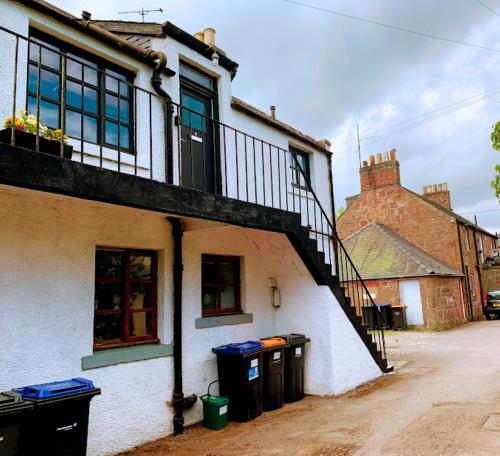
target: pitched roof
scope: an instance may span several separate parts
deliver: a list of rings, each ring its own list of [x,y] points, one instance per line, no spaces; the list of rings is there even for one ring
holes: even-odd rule
[[[233,96],[231,102],[232,108],[244,113],[261,121],[262,121],[270,126],[282,131],[295,138],[303,142],[328,155],[332,154],[324,145],[324,140],[317,140],[308,135],[305,134],[291,126],[274,118],[268,114],[249,104],[238,98]]]
[[[434,201],[430,200],[419,194],[401,185],[401,188],[419,199],[431,205],[442,212],[449,216],[455,218],[459,222],[465,225],[475,229],[476,225],[464,217],[458,214],[452,210],[445,207]],[[489,236],[496,237],[495,235],[482,228],[478,225],[477,230]],[[351,198],[351,205],[361,194],[346,197],[346,200]]]
[[[145,23],[133,21],[113,20],[92,20],[93,23],[113,33],[163,37],[168,36],[190,48],[207,58],[210,59],[213,53],[213,48],[177,26],[169,21],[162,24],[158,23],[150,22]],[[239,64],[227,57],[224,51],[216,47],[219,58],[219,65],[229,71],[232,79],[235,77]]]
[[[435,275],[440,276],[462,276],[461,273],[449,267],[385,226],[379,223],[371,223],[344,240],[343,244],[362,278],[367,279],[397,278]]]
[[[448,215],[454,218],[461,223],[475,229],[476,225],[464,217],[458,214],[452,210],[445,207],[434,201],[430,200],[419,194],[409,189],[402,187],[403,189],[422,200],[438,209]],[[495,235],[482,228],[478,226],[477,229],[483,233],[487,235],[495,237]]]

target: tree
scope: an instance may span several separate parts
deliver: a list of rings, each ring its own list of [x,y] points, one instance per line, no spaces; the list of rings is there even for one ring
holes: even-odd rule
[[[500,151],[500,122],[497,122],[491,134],[492,146],[496,151]],[[496,196],[500,201],[500,163],[495,166],[496,175],[491,184],[492,187],[495,191]]]
[[[336,220],[340,218],[341,215],[345,212],[346,208],[343,206],[342,206],[338,208],[335,214],[335,218]]]

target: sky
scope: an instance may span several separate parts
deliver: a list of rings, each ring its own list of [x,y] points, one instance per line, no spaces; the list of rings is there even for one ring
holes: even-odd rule
[[[303,0],[304,3],[428,34],[499,50],[498,52],[460,45],[361,22],[279,0],[140,0],[127,2],[112,0],[52,0],[55,4],[76,15],[83,9],[90,11],[94,19],[141,20],[139,15],[118,13],[125,10],[162,8],[164,12],[148,15],[146,21],[163,22],[168,20],[192,34],[209,26],[217,29],[217,45],[241,65],[231,87],[234,95],[268,112],[269,105],[276,105],[279,119],[318,139],[327,138],[332,142],[335,201],[336,207],[344,206],[344,197],[359,193],[359,167],[356,125],[359,124],[362,161],[370,155],[396,148],[401,168],[402,185],[421,194],[424,185],[448,182],[453,209],[471,220],[476,213],[480,226],[500,233],[500,207],[490,186],[496,163],[500,163],[500,152],[493,152],[489,138],[492,127],[500,116],[500,0],[484,0],[498,15],[483,6],[477,0],[356,0]]]

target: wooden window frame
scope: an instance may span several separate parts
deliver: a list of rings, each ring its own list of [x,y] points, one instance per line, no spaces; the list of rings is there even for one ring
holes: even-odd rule
[[[96,256],[98,251],[116,251],[123,252],[125,256],[125,263],[123,266],[122,277],[116,279],[97,277],[97,269],[95,272],[95,284],[100,283],[117,283],[122,284],[121,290],[123,298],[122,309],[118,310],[100,310],[94,309],[94,316],[99,315],[122,314],[122,336],[123,340],[119,342],[104,343],[98,344],[94,343],[94,350],[144,344],[147,343],[159,343],[157,332],[158,312],[157,281],[158,283],[158,257],[157,252],[153,250],[135,249],[111,248],[98,247],[96,250]],[[142,282],[151,284],[151,294],[152,306],[149,308],[135,309],[130,309],[130,285],[135,281],[130,279],[130,256],[147,256],[151,257],[151,279]],[[151,334],[146,336],[130,336],[130,316],[134,313],[151,313]]]
[[[469,251],[470,251],[470,246],[469,231],[466,226],[465,228],[464,226],[464,235],[466,242],[466,250]]]
[[[134,91],[131,87],[134,77],[133,73],[94,55],[48,35],[31,27],[27,61],[28,73],[26,84],[26,110],[28,111],[28,101],[30,97],[56,104],[59,108],[58,129],[60,126],[61,110],[74,112],[82,116],[81,129],[83,125],[83,115],[96,119],[97,127],[96,136],[97,142],[85,139],[83,129],[80,130],[81,138],[70,136],[75,140],[122,152],[132,155],[136,155],[134,124]],[[59,70],[44,66],[41,62],[41,69],[59,76],[59,88],[58,99],[48,98],[29,90],[29,66],[31,65],[38,69],[38,62],[30,58],[30,49],[31,44],[41,44],[40,49],[44,49],[43,44],[59,55],[60,63]],[[78,56],[96,66],[91,68],[97,73],[97,85],[84,81],[83,77],[79,80],[68,74],[65,69],[65,81],[62,80],[62,68],[61,55],[66,55],[66,60],[72,60],[82,65],[82,73],[89,65],[78,60]],[[128,102],[128,122],[122,122],[120,118],[120,108],[118,104],[118,119],[112,119],[105,113],[105,98],[107,94]],[[120,131],[120,127],[127,127],[129,136],[128,147],[112,144],[105,142],[106,134],[105,125],[108,121],[118,125],[118,132]],[[66,97],[63,105],[61,96],[63,89],[67,93],[67,81],[82,84],[82,107],[78,108],[67,104]],[[85,112],[83,90],[86,86],[97,91],[97,113]],[[126,96],[120,94],[120,81],[114,75],[108,75],[109,70],[124,77],[123,81],[128,87],[128,92]],[[118,92],[114,93],[106,88],[106,77],[112,77],[118,82]],[[67,55],[69,53],[77,58],[75,59]],[[120,142],[120,133],[118,133],[118,143]]]
[[[206,288],[217,288],[217,303],[218,307],[215,309],[203,309],[203,303],[202,306],[202,317],[207,317],[240,314],[242,313],[241,302],[241,257],[237,256],[206,254],[202,254],[202,269],[205,259],[219,264],[222,260],[231,262],[235,268],[235,279],[234,283],[213,282],[203,283],[203,273],[201,279],[201,297],[203,300],[203,290]],[[220,293],[222,288],[229,285],[234,287],[235,295],[235,307],[231,308],[223,309],[220,308]]]
[[[302,173],[297,164],[293,156],[300,156],[306,158],[305,162],[307,163],[307,169],[302,170],[305,175],[306,179],[305,183],[309,182],[312,187],[310,167],[310,153],[289,145],[289,151],[291,155],[291,160],[290,167],[292,171],[292,181],[291,179],[292,186],[306,190],[310,189],[306,186],[300,184],[302,177]]]
[[[470,281],[471,293],[474,298],[476,295],[476,291],[474,275],[473,273],[470,273]]]

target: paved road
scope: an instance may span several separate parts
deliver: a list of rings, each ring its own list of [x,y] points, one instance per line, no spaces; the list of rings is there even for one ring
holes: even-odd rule
[[[134,456],[185,455],[289,455],[312,456],[439,455],[500,455],[500,321],[470,323],[449,331],[437,333],[410,332],[387,334],[387,345],[390,359],[397,372],[342,396],[331,398],[308,397],[300,403],[289,405],[278,411],[265,414],[252,422],[243,424],[231,423],[225,430],[217,432],[206,431],[200,426],[191,427],[182,437],[164,439],[129,454]]]

